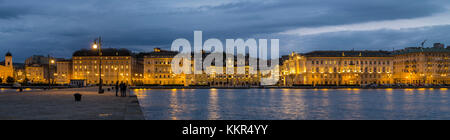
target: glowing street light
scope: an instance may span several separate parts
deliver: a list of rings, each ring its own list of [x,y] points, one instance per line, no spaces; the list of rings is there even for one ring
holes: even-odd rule
[[[48,67],[47,75],[48,77],[47,76],[48,81],[47,79],[48,83],[48,89],[52,88],[51,87],[52,81],[51,83],[52,79],[51,72],[50,72],[52,67],[50,66],[54,64],[55,64],[55,60],[51,58],[50,54],[48,54],[48,64],[49,62]]]
[[[104,91],[102,88],[103,84],[102,77],[102,51],[101,49],[102,41],[101,37],[99,37],[95,39],[93,44],[92,47],[93,49],[98,50],[99,60],[99,67],[98,65],[99,69],[99,89],[98,93],[103,95]]]
[[[92,46],[93,49],[97,49],[98,47],[98,46],[95,42]]]
[[[119,72],[117,67],[115,67],[114,70],[116,73],[116,83],[118,86],[119,82]]]

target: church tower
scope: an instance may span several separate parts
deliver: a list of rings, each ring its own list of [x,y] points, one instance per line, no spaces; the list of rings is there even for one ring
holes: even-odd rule
[[[9,51],[7,54],[6,52],[5,59],[5,67],[12,68],[13,68],[13,62],[12,55]]]

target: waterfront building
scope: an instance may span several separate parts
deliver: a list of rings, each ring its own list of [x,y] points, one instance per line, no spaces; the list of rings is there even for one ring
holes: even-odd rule
[[[283,64],[281,73],[284,86],[303,85],[331,85],[335,86],[344,85],[357,85],[380,84],[392,84],[393,66],[391,52],[383,51],[315,51],[304,54],[291,54],[287,60]]]
[[[22,63],[14,63],[14,78],[16,82],[21,83],[25,82],[26,78],[25,65]],[[28,82],[27,80],[26,82]]]
[[[212,87],[242,87],[259,86],[260,84],[260,78],[259,73],[254,74],[250,74],[250,71],[254,70],[258,70],[253,67],[247,65],[245,66],[240,66],[240,67],[235,65],[231,68],[229,68],[221,66],[212,66],[207,68],[208,71],[212,71],[214,73],[206,75],[207,84]],[[238,69],[244,69],[246,73],[240,74],[238,73]],[[231,74],[225,73],[227,70],[230,71],[234,71],[234,74]],[[224,73],[221,74],[216,72],[223,71]]]
[[[34,55],[34,56],[27,58],[25,62],[25,74],[26,72],[25,78],[27,82],[34,83],[54,83],[55,81],[55,77],[56,67],[55,63],[56,59],[54,58],[41,56],[39,55]]]
[[[14,78],[14,74],[13,59],[12,54],[9,52],[8,51],[5,55],[5,59],[2,65],[0,65],[0,77],[2,81],[2,83],[6,83],[8,81],[6,81],[8,77]]]
[[[407,48],[393,52],[394,72],[394,79],[395,83],[400,84],[426,85],[435,84],[450,84],[450,72],[449,68],[450,62],[450,47],[444,48],[443,44],[436,43],[432,48],[414,47]]]
[[[47,81],[45,77],[45,69],[43,65],[35,64],[31,65],[29,65],[25,66],[26,78],[29,82],[34,83],[45,83]]]
[[[307,74],[306,67],[306,57],[300,54],[294,52],[291,54],[286,56],[282,56],[280,60],[280,74],[281,72],[280,85],[283,86],[290,86],[297,85],[306,84],[307,80],[306,79],[306,72]]]
[[[130,51],[126,49],[121,49],[107,48],[102,50],[102,56],[100,56],[96,50],[87,50],[85,49],[77,51],[73,54],[73,69],[73,80],[85,80],[87,84],[99,84],[100,68],[103,84],[111,84],[111,85],[122,82],[129,84],[135,84],[142,80],[143,73],[142,72],[142,63],[137,62],[138,60],[135,55]],[[101,63],[101,69],[100,66],[100,61]]]
[[[186,74],[174,74],[171,66],[172,60],[178,53],[178,52],[162,50],[159,48],[154,48],[154,51],[149,53],[145,53],[144,56],[144,78],[143,83],[146,85],[177,85],[188,86],[188,82],[186,82],[187,78]]]
[[[319,85],[356,85],[379,84],[393,84],[392,78],[393,66],[392,59],[390,52],[384,51],[317,51],[305,54],[307,60],[306,65],[308,74],[306,79],[310,79],[306,84]]]
[[[223,53],[224,58],[223,59],[223,66],[217,66],[214,62],[211,66],[206,68],[204,71],[212,72],[210,74],[206,74],[196,75],[197,78],[194,80],[196,81],[201,79],[203,82],[212,87],[245,87],[260,86],[261,77],[262,77],[258,67],[258,63],[260,60],[255,58],[251,58],[247,53],[246,55],[240,54],[235,55],[233,60],[228,59],[229,54]],[[238,65],[238,60],[239,56],[241,58],[246,58],[242,65]],[[250,66],[250,61],[252,60],[257,63],[256,66]],[[239,70],[243,70],[240,74]]]
[[[56,79],[55,82],[57,84],[69,84],[71,79],[72,79],[72,74],[73,70],[72,65],[72,60],[61,59],[56,61],[56,73],[54,75]]]
[[[159,48],[155,48],[153,52],[145,54],[144,59],[144,85],[161,85],[190,86],[201,86],[224,87],[242,87],[246,86],[259,85],[259,79],[258,74],[249,74],[249,72],[255,69],[249,66],[248,65],[248,56],[246,59],[246,65],[242,68],[245,70],[245,74],[238,74],[237,70],[242,67],[237,67],[236,62],[237,58],[235,58],[234,65],[235,66],[229,69],[233,70],[235,74],[224,74],[228,70],[223,66],[217,66],[213,65],[205,69],[201,68],[201,74],[194,74],[195,69],[194,64],[196,62],[194,57],[195,53],[191,54],[191,66],[192,74],[177,74],[173,73],[171,65],[172,63],[172,59],[179,53],[172,51],[162,50]],[[201,52],[202,58],[204,58],[211,53]],[[212,74],[207,74],[206,71],[212,71]],[[226,54],[224,54],[224,64],[226,64],[225,59]],[[219,74],[219,71],[223,71],[223,74]]]
[[[45,83],[50,82],[58,84],[69,84],[76,85],[99,84],[100,60],[101,59],[101,75],[104,84],[109,85],[122,82],[133,85],[180,86],[240,87],[260,86],[261,73],[260,69],[249,66],[250,57],[246,55],[245,66],[237,66],[237,55],[233,61],[227,60],[225,52],[223,64],[234,64],[232,68],[227,69],[226,67],[213,65],[202,70],[202,74],[174,74],[172,68],[172,59],[179,53],[155,48],[153,52],[136,54],[126,49],[118,49],[108,48],[102,50],[102,56],[100,57],[97,50],[80,50],[75,52],[71,60],[57,59],[40,56],[29,57],[25,62],[25,66],[21,68],[13,66],[11,53],[6,53],[4,65],[0,65],[0,77],[5,83],[7,77],[14,77],[19,83],[26,80],[33,83]],[[436,43],[432,48],[413,47],[395,51],[358,51],[354,50],[340,51],[316,51],[305,53],[294,53],[281,57],[279,86],[294,86],[299,85],[313,86],[320,85],[335,86],[356,85],[361,86],[374,84],[381,85],[402,84],[425,85],[450,83],[450,72],[448,68],[450,64],[450,47],[445,48],[443,44]],[[196,62],[194,52],[191,56],[191,68],[193,73],[197,70],[193,67]],[[201,52],[203,60],[211,53]],[[245,69],[245,74],[237,74],[238,69]],[[233,70],[234,74],[219,73],[224,72]],[[212,74],[207,74],[206,71],[212,71]],[[256,70],[256,74],[249,73]]]

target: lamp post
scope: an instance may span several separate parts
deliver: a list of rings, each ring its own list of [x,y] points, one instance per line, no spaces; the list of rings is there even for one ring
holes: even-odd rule
[[[50,57],[50,55],[48,55],[48,59],[49,61],[47,74],[48,78],[48,89],[52,88],[51,87],[51,73],[50,75],[51,71],[50,73],[51,69],[51,65],[54,64],[55,64],[55,60]]]
[[[95,51],[95,49],[98,50],[99,60],[99,88],[98,93],[103,95],[104,91],[102,88],[103,84],[102,77],[102,51],[101,49],[102,45],[102,41],[101,37],[99,37],[95,39],[92,47]]]
[[[114,69],[116,73],[116,84],[119,84],[119,72],[117,67],[114,68]]]
[[[86,84],[90,84],[90,81],[89,83],[88,78],[90,74],[90,72],[88,70],[85,75],[86,83]]]
[[[413,85],[413,77],[411,76],[413,76],[411,72],[409,76],[410,80],[410,84]]]

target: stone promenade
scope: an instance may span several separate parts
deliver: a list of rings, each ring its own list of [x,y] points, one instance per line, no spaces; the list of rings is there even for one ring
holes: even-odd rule
[[[105,90],[105,94],[98,94],[97,92],[98,88],[80,88],[78,89],[65,89],[43,90],[26,90],[23,92],[17,92],[16,90],[8,89],[1,89],[0,94],[0,120],[143,120],[144,118],[137,97],[116,97],[114,92]],[[83,94],[81,102],[75,102],[73,94],[78,93]]]

